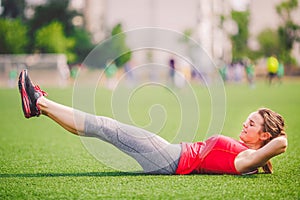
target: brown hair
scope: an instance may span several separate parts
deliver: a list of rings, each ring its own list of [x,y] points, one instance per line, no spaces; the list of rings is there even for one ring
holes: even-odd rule
[[[285,132],[285,125],[283,117],[279,114],[267,108],[260,108],[258,111],[259,114],[263,117],[264,121],[263,128],[262,132],[267,132],[271,134],[271,136],[269,140],[265,141],[265,145],[271,140],[279,136],[287,136]],[[272,167],[272,165],[270,161],[268,161],[262,168],[265,173],[271,173],[273,172]]]

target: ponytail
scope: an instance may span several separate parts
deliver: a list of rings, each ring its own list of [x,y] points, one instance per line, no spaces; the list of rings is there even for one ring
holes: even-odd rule
[[[286,134],[284,129],[285,125],[283,117],[277,113],[269,109],[265,108],[262,108],[258,110],[258,113],[262,116],[264,120],[263,131],[271,134],[271,138],[270,139],[265,141],[263,145],[263,146],[273,139],[280,136],[287,137],[287,134]],[[273,169],[271,161],[269,160],[263,167],[262,165],[262,169],[264,173],[269,174],[273,173]]]
[[[271,161],[270,160],[268,161],[267,162],[262,168],[263,172],[267,174],[269,174],[273,173],[273,169]]]
[[[262,169],[264,173],[269,174],[273,173],[273,167],[271,161],[269,160],[263,167],[262,165]],[[283,131],[281,131],[281,132],[277,137],[281,136],[286,137],[287,137],[287,134]],[[268,142],[270,141],[266,142],[266,145]],[[273,137],[272,139],[274,139]]]

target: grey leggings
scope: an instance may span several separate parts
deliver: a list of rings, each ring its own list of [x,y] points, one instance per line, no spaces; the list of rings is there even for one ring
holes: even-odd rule
[[[85,136],[90,137],[95,137],[111,144],[118,148],[120,150],[132,157],[140,164],[143,169],[145,173],[156,174],[175,174],[178,164],[181,152],[181,144],[171,144],[162,138],[150,132],[140,128],[124,124],[110,118],[100,116],[96,116],[87,114],[85,118]]]

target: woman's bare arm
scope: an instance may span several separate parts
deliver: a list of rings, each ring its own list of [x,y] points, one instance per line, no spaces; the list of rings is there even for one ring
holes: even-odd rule
[[[287,145],[287,141],[286,137],[282,136],[275,138],[272,140],[267,144],[261,148],[257,150],[252,150],[250,149],[242,152],[236,157],[235,162],[235,166],[237,170],[241,173],[246,173],[254,170],[265,165],[267,161],[271,159],[271,158],[280,154],[286,151]]]

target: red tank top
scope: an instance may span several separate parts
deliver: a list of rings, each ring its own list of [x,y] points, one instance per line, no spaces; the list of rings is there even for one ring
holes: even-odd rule
[[[208,138],[205,142],[187,143],[181,143],[182,149],[180,158],[176,174],[240,174],[236,169],[234,165],[234,161],[237,155],[241,152],[248,149],[248,147],[242,143],[229,137],[219,135]]]

